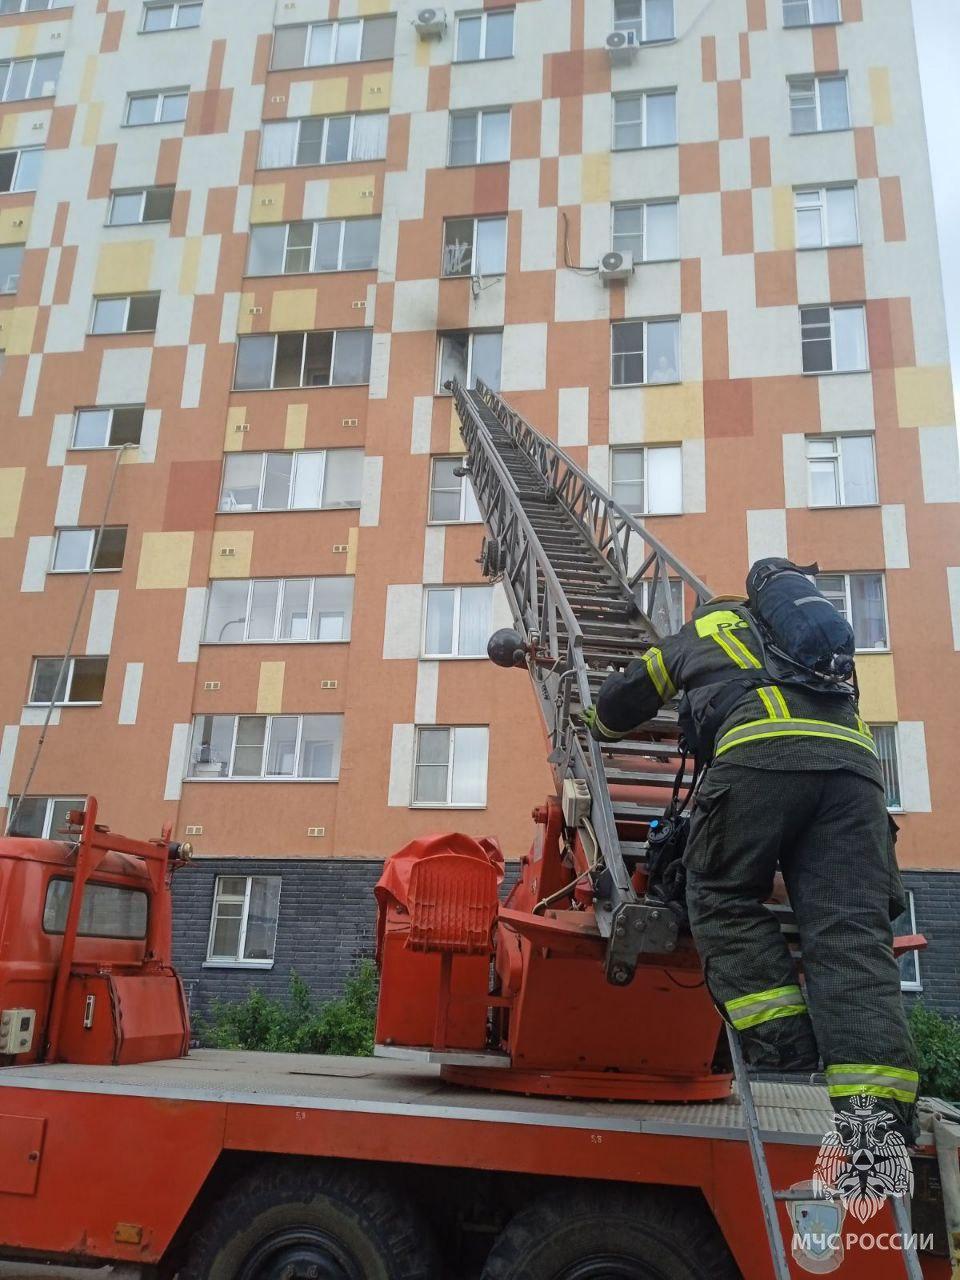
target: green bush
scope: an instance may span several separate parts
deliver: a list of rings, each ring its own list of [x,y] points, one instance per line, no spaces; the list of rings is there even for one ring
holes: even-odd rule
[[[377,972],[372,962],[365,960],[347,982],[342,995],[337,999],[324,1003],[315,1002],[305,982],[295,972],[291,977],[289,1002],[270,998],[254,990],[244,1000],[235,1002],[215,1001],[209,1017],[195,1016],[193,1030],[202,1045],[221,1049],[368,1056],[372,1054],[377,995]]]
[[[917,1001],[911,1009],[909,1016],[910,1027],[920,1060],[920,1093],[953,1101],[960,1100],[960,1018],[945,1018]]]

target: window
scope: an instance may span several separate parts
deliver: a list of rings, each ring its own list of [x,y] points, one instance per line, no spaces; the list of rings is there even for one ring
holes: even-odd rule
[[[900,782],[896,725],[880,725],[874,724],[869,726],[876,745],[883,774],[886,802],[889,809],[902,809],[902,802]]]
[[[616,95],[613,100],[614,120],[613,150],[621,150],[677,144],[676,107],[676,89],[662,91]]]
[[[0,0],[0,16],[28,12],[44,11],[64,7],[69,7],[69,0]]]
[[[614,500],[629,513],[636,515],[673,514],[682,512],[682,457],[680,445],[627,449],[615,449],[611,451],[611,490]]]
[[[8,102],[55,96],[63,59],[62,53],[58,55],[0,61],[0,101]]]
[[[105,526],[98,541],[99,528],[61,528],[56,531],[50,571],[56,573],[73,573],[93,571],[114,571],[122,568],[127,531],[127,526]]]
[[[379,249],[380,217],[345,219],[254,226],[250,232],[247,275],[256,276],[374,269],[377,265]]]
[[[448,164],[452,167],[509,161],[510,156],[510,109],[490,109],[477,111],[452,112],[450,118]]]
[[[854,372],[868,370],[865,311],[862,305],[836,307],[801,307],[802,368],[804,373]]]
[[[43,839],[56,839],[58,834],[66,825],[66,818],[69,811],[85,808],[86,797],[24,796],[16,806],[15,818],[9,834],[16,836]]]
[[[143,17],[141,31],[147,33],[182,28],[192,28],[200,25],[201,18],[202,0],[177,0],[173,3],[165,3],[161,0],[156,3],[149,2],[144,4]]]
[[[281,876],[218,876],[216,881],[207,956],[208,962],[223,962],[256,966],[269,966],[273,962],[278,921],[281,884]]]
[[[354,115],[308,117],[298,120],[268,122],[263,125],[260,164],[261,168],[321,165],[384,159],[386,154],[388,114],[383,112]]]
[[[451,657],[486,657],[486,646],[492,631],[492,586],[438,586],[426,588],[422,648],[422,656],[428,658]]]
[[[850,127],[850,121],[846,73],[840,75],[792,78],[789,82],[789,92],[792,133],[797,134],[846,129]]]
[[[902,990],[922,991],[919,956],[919,952],[913,951],[899,955],[898,959]],[[892,922],[893,937],[913,936],[918,932],[916,920],[915,895],[912,890],[904,890],[907,904],[903,913]]]
[[[29,699],[29,705],[49,705],[52,700],[57,706],[75,704],[97,704],[102,702],[108,660],[106,656],[69,658],[64,666],[63,657],[35,657]]]
[[[372,338],[371,328],[328,332],[286,333],[242,336],[238,339],[234,390],[320,387],[363,384],[369,381]]]
[[[674,0],[614,0],[614,27],[618,30],[635,31],[638,42],[648,42],[674,39],[675,33]]]
[[[24,251],[25,245],[0,245],[0,294],[15,294],[19,286]]]
[[[817,575],[814,580],[819,589],[853,628],[857,652],[889,649],[883,576],[879,573],[862,573],[842,574],[826,573]]]
[[[674,260],[679,257],[678,200],[613,205],[612,246],[614,250],[631,252],[636,262]]]
[[[334,642],[349,640],[353,600],[353,577],[338,577],[282,579],[224,579],[212,581],[210,585],[206,621],[203,639],[205,643],[279,642],[301,641]]]
[[[470,480],[466,475],[456,475],[457,470],[463,467],[464,457],[436,457],[432,461],[428,519],[430,523],[479,523],[482,518]]]
[[[795,205],[798,248],[804,249],[858,244],[860,238],[855,184],[842,186],[801,189],[795,191]]]
[[[396,17],[391,15],[294,26],[280,27],[275,31],[272,65],[273,69],[287,69],[392,58],[394,49]]]
[[[0,193],[30,191],[36,190],[38,182],[40,166],[44,149],[39,147],[0,151]]]
[[[655,595],[651,594],[652,583],[647,578],[641,581],[640,608],[650,618],[659,634],[669,634],[680,626],[684,620],[684,593],[682,580],[675,578],[668,578],[665,583],[663,579],[659,580]]]
[[[226,512],[247,511],[346,508],[360,507],[363,449],[344,449],[263,453],[231,453],[225,459],[219,509]]]
[[[144,332],[153,332],[156,328],[160,294],[154,293],[126,296],[95,298],[93,318],[91,329],[92,334],[110,334]]]
[[[502,342],[502,331],[478,332],[458,331],[440,335],[439,348],[438,394],[448,394],[446,383],[455,379],[472,390],[479,379],[492,389],[498,390],[500,382]]]
[[[457,16],[456,21],[456,61],[477,61],[512,57],[514,50],[514,11],[510,9],[501,9]]]
[[[615,323],[612,327],[612,386],[625,386],[649,383],[674,383],[679,381],[679,319],[656,321],[631,320]]]
[[[177,122],[185,120],[187,108],[188,90],[184,88],[128,95],[125,124],[129,126],[135,126]]]
[[[444,232],[442,276],[480,276],[503,275],[506,270],[506,244],[507,222],[506,216],[477,218],[449,218],[444,221]]]
[[[147,937],[148,897],[144,891],[125,888],[121,886],[88,881],[84,889],[78,925],[78,936],[138,940]],[[64,934],[73,886],[72,879],[57,877],[49,881],[45,901],[42,926],[46,934]]]
[[[108,225],[127,225],[169,221],[172,213],[175,188],[170,186],[117,191],[112,194],[108,218]]]
[[[488,727],[440,727],[418,727],[412,804],[433,807],[477,808],[486,806]]]
[[[335,781],[339,774],[342,715],[200,715],[195,718],[188,777],[209,780],[232,778],[279,780],[308,779],[318,781]]]
[[[833,436],[818,435],[807,437],[806,444],[808,475],[809,505],[815,507],[872,505],[878,501],[874,454],[874,442],[872,434]]]
[[[783,14],[784,26],[793,27],[837,23],[841,21],[839,6],[840,0],[783,0]]]
[[[140,444],[144,412],[144,406],[118,406],[81,409],[76,411],[71,448],[76,449],[85,449],[119,447],[125,444]]]

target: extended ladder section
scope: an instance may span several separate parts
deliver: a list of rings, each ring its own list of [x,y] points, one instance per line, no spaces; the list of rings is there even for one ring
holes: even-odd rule
[[[523,644],[552,747],[549,757],[559,795],[581,795],[586,819],[580,826],[581,838],[594,857],[597,919],[601,934],[611,938],[608,976],[628,982],[636,961],[635,944],[613,946],[617,934],[644,935],[648,943],[639,950],[658,949],[647,921],[622,914],[641,907],[630,876],[638,860],[643,860],[649,819],[662,813],[679,761],[676,711],[668,707],[624,742],[599,745],[575,719],[575,713],[591,705],[610,671],[624,668],[682,622],[684,595],[695,604],[710,597],[709,588],[562,451],[481,382],[474,391],[455,383],[453,390],[467,452],[465,466],[488,530],[482,558],[484,573],[503,582]]]

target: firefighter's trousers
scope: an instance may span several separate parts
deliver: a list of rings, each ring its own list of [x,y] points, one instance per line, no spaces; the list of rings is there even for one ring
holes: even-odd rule
[[[895,1115],[904,1134],[911,1134],[918,1079],[916,1058],[903,1007],[898,966],[893,954],[891,921],[905,907],[882,789],[869,779],[845,770],[781,772],[720,761],[710,767],[697,797],[686,854],[688,908],[693,934],[705,967],[707,985],[723,1016],[739,1030],[746,1060],[761,1068],[814,1071],[822,1057],[832,1104],[841,1111],[853,1095],[867,1094]],[[777,921],[766,905],[779,862],[800,936],[805,994]]]

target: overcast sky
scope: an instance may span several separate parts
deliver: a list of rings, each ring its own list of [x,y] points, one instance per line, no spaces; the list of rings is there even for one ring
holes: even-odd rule
[[[957,0],[913,0],[921,77],[937,214],[941,261],[952,358],[955,397],[960,415],[960,147],[957,136],[960,125],[960,5]]]

